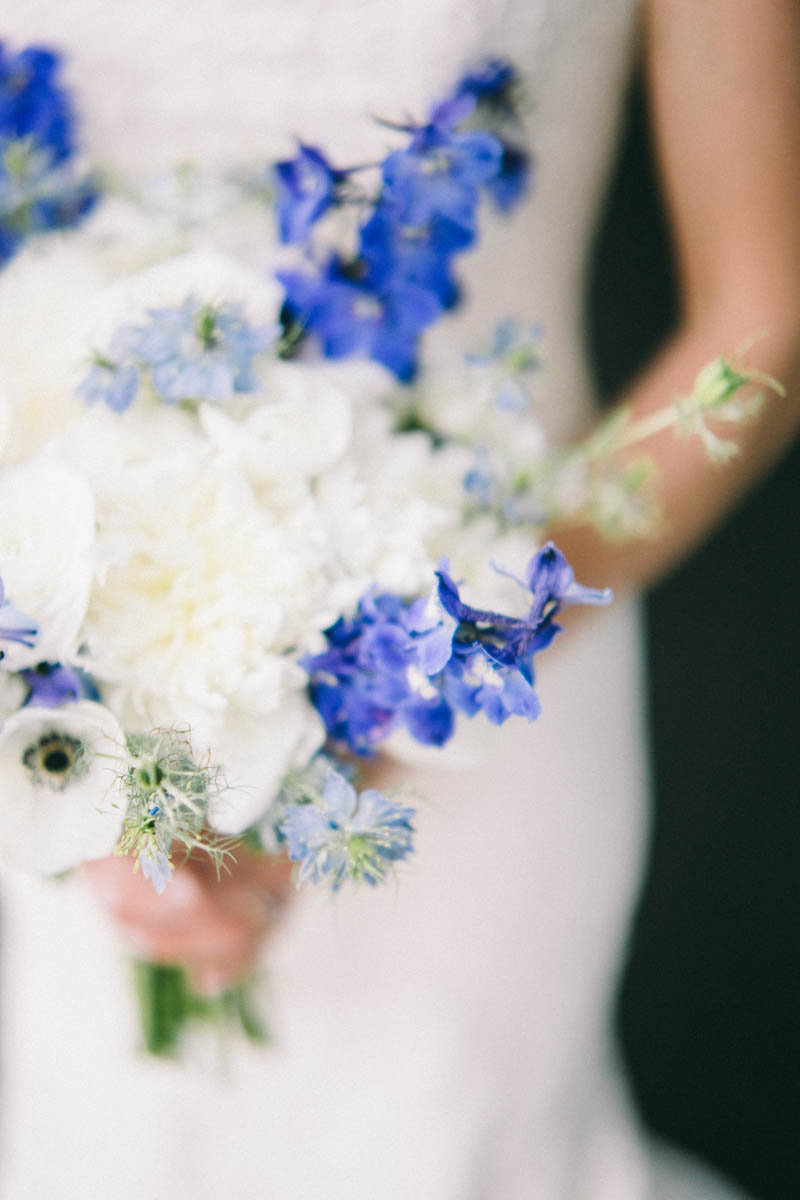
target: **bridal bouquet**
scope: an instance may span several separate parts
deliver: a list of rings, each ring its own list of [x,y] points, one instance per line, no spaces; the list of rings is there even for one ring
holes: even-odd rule
[[[607,603],[611,594],[583,588],[543,530],[555,519],[594,520],[610,532],[636,532],[649,521],[641,466],[613,467],[615,453],[660,426],[676,424],[725,452],[703,421],[711,408],[740,420],[750,409],[737,393],[757,375],[724,358],[702,371],[693,393],[641,428],[619,415],[571,451],[548,451],[531,402],[542,353],[539,332],[504,321],[483,347],[441,376],[418,371],[423,332],[458,301],[457,257],[476,243],[481,202],[508,212],[525,192],[531,166],[515,141],[514,73],[506,62],[489,62],[464,76],[421,124],[388,127],[398,145],[378,164],[346,169],[305,144],[270,177],[251,173],[212,180],[186,172],[136,194],[112,188],[107,198],[74,153],[71,107],[58,82],[56,56],[35,47],[13,56],[0,47],[0,327],[0,857],[6,866],[52,875],[110,853],[124,853],[162,891],[181,853],[206,852],[223,868],[241,836],[297,862],[298,881],[379,882],[412,851],[415,813],[402,798],[359,789],[356,764],[398,730],[427,745],[444,746],[460,718],[537,718],[534,659],[558,634],[557,614],[568,603]],[[263,203],[269,186],[277,220]]]

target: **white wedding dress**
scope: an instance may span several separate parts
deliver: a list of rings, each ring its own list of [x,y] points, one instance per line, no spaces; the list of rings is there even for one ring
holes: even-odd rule
[[[653,1156],[628,1105],[609,1033],[614,991],[647,839],[647,780],[636,603],[622,600],[565,637],[539,669],[543,715],[536,725],[469,723],[446,752],[422,756],[406,777],[421,801],[419,854],[393,885],[336,897],[306,891],[294,901],[268,953],[272,1047],[233,1046],[221,1069],[202,1047],[182,1066],[139,1058],[127,965],[111,927],[78,885],[6,879],[3,892],[2,1095],[2,1200],[166,1199],[305,1200],[694,1200],[730,1195],[703,1173]],[[549,429],[563,439],[587,422],[592,401],[581,349],[581,285],[585,254],[610,160],[635,33],[634,0],[165,0],[26,0],[4,16],[12,46],[38,41],[63,50],[90,156],[123,174],[150,173],[184,158],[210,164],[285,156],[297,134],[344,164],[380,156],[388,136],[370,117],[421,117],[467,65],[487,55],[506,55],[519,66],[525,85],[526,130],[537,161],[534,194],[511,221],[486,219],[480,249],[458,263],[470,299],[445,336],[462,346],[507,313],[544,323],[548,345]]]

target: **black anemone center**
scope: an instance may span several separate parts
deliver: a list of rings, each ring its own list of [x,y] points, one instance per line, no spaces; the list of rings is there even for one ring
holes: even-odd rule
[[[61,791],[75,776],[84,774],[87,767],[85,760],[85,748],[82,741],[58,730],[50,730],[39,737],[37,741],[28,746],[23,755],[23,763],[32,773],[37,784]]]
[[[63,748],[57,748],[47,751],[43,757],[43,766],[48,772],[57,773],[62,773],[69,767],[71,758]]]

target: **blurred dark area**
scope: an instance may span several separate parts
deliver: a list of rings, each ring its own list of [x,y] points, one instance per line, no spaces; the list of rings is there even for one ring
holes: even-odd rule
[[[691,559],[648,597],[650,713],[656,807],[653,852],[620,998],[618,1030],[642,1113],[651,1130],[713,1163],[762,1200],[796,1200],[800,1195],[800,610],[800,555],[798,551],[800,447],[795,447],[774,474]],[[588,293],[590,348],[599,389],[606,399],[616,396],[668,333],[676,318],[676,297],[667,230],[656,179],[641,80],[632,87],[621,150],[596,246]]]

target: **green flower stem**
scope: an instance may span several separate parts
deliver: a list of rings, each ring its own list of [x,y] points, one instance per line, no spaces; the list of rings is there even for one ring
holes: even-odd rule
[[[255,1009],[253,1002],[253,981],[245,981],[214,996],[206,996],[193,989],[183,968],[178,966],[147,961],[135,961],[133,965],[143,1045],[147,1053],[160,1057],[177,1057],[183,1033],[190,1024],[200,1023],[218,1028],[225,1035],[239,1032],[252,1042],[264,1044],[269,1041],[268,1034]]]

